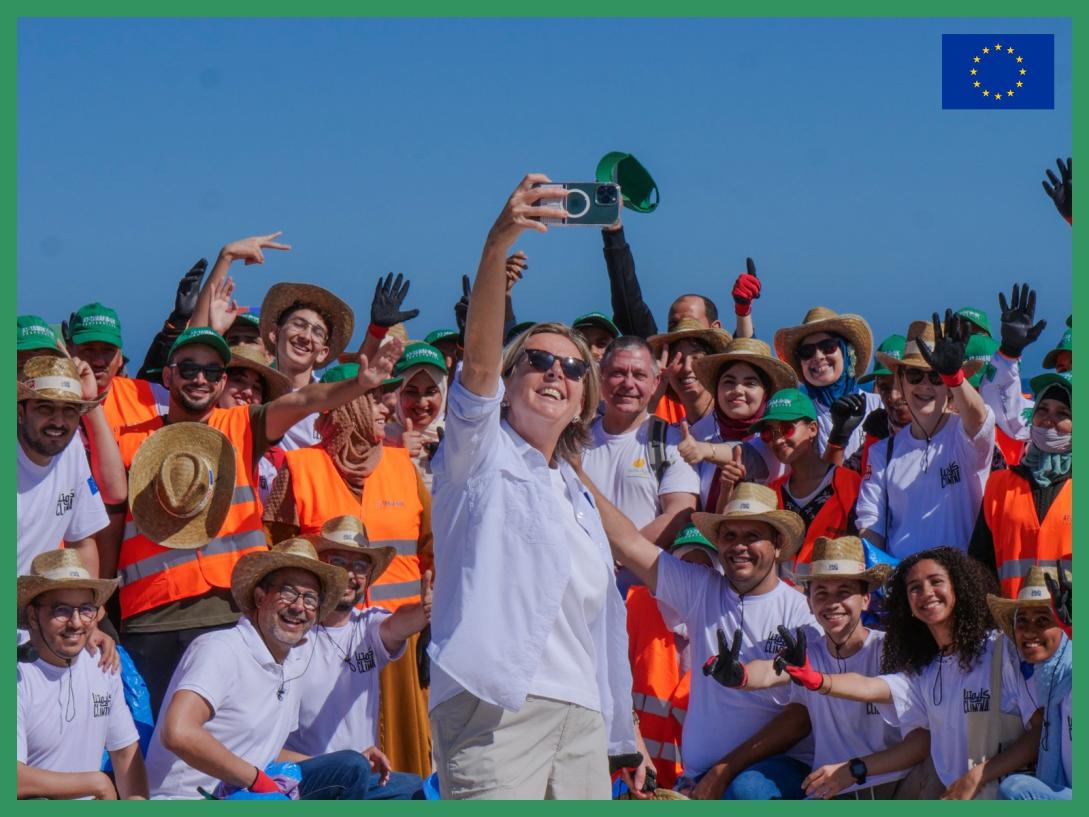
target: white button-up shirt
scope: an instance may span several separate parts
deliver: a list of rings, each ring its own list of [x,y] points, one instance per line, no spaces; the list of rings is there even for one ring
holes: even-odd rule
[[[552,487],[548,462],[500,417],[503,383],[492,398],[475,395],[462,386],[460,372],[449,389],[445,436],[432,463],[435,487],[432,514],[435,537],[435,577],[430,653],[432,664],[431,708],[464,689],[486,702],[517,711],[526,699],[548,637],[555,624],[572,569],[569,545],[564,539],[560,501]],[[589,623],[595,652],[596,674],[610,755],[635,751],[625,606],[612,581],[602,613]],[[613,562],[597,508],[568,463],[560,462],[561,474],[575,507],[577,521],[595,543],[611,578]]]

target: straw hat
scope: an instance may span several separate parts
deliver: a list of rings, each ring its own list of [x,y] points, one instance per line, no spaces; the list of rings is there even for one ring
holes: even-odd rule
[[[141,444],[134,456],[129,476],[129,501],[136,527],[152,541],[169,548],[192,549],[201,547],[216,537],[228,514],[235,490],[236,452],[229,439],[217,430],[201,423],[185,422],[168,425],[158,430]]]
[[[893,571],[889,564],[879,563],[868,569],[865,565],[865,552],[861,539],[854,536],[846,536],[837,538],[817,537],[814,543],[811,561],[806,564],[798,564],[798,582],[810,582],[819,580],[838,579],[859,580],[867,583],[871,592],[885,583]]]
[[[706,390],[715,395],[722,372],[728,364],[737,361],[746,363],[764,373],[770,381],[768,396],[781,390],[797,386],[797,378],[791,368],[780,360],[772,356],[770,347],[762,341],[751,338],[734,338],[727,346],[724,352],[703,357],[696,362],[693,368],[697,377]]]
[[[855,378],[864,375],[871,356],[873,344],[872,333],[868,324],[861,316],[847,313],[841,314],[825,307],[815,307],[808,311],[800,325],[779,329],[774,335],[774,345],[778,356],[788,364],[801,380],[803,375],[797,352],[799,346],[807,336],[823,332],[842,337],[853,347],[855,354]]]
[[[307,537],[319,554],[331,550],[358,552],[369,557],[374,565],[368,584],[373,584],[386,570],[396,555],[396,549],[391,546],[371,546],[365,528],[360,518],[352,515],[344,515],[329,519],[322,527],[320,534]]]
[[[92,577],[84,564],[78,551],[71,549],[57,549],[41,553],[33,559],[29,575],[20,575],[17,580],[17,626],[25,628],[27,624],[26,607],[39,595],[55,589],[87,589],[93,591],[95,604],[101,607],[117,588],[118,579],[96,579]]]
[[[283,313],[297,303],[312,304],[318,307],[318,311],[332,320],[333,324],[327,343],[330,350],[326,362],[335,360],[350,342],[354,329],[354,313],[347,304],[328,290],[315,285],[303,283],[278,283],[268,290],[260,308],[260,339],[274,352],[269,339],[271,331],[276,328]]]
[[[32,399],[75,404],[81,413],[85,413],[101,404],[106,398],[108,392],[104,392],[91,400],[84,400],[81,380],[75,363],[71,358],[47,354],[32,357],[25,361],[18,378],[17,401]]]
[[[1010,599],[991,594],[987,594],[987,603],[996,624],[1009,638],[1014,639],[1013,621],[1017,609],[1021,607],[1050,609],[1051,603],[1051,595],[1044,578],[1046,573],[1050,573],[1053,578],[1057,576],[1055,568],[1046,568],[1039,565],[1033,565],[1029,569],[1016,598]]]
[[[320,561],[313,544],[307,538],[292,538],[274,545],[271,550],[248,553],[241,558],[234,567],[231,578],[231,592],[236,603],[243,612],[251,612],[254,608],[253,591],[265,576],[279,569],[296,568],[312,573],[318,578],[322,588],[322,600],[316,617],[319,622],[331,613],[339,602],[347,587],[348,575],[346,571]]]
[[[732,339],[728,332],[719,328],[710,328],[694,318],[683,318],[668,332],[652,336],[646,339],[656,357],[660,354],[663,347],[682,340],[696,340],[708,344],[713,355],[725,351]]]
[[[268,358],[264,346],[258,343],[241,343],[230,347],[231,356],[229,368],[243,368],[251,370],[257,373],[264,383],[264,389],[263,402],[268,403],[292,391],[290,379],[281,372],[272,368],[268,365]]]
[[[928,348],[932,353],[935,345],[935,333],[932,321],[913,321],[908,328],[904,350],[903,358],[897,358],[891,355],[879,352],[874,357],[888,369],[895,372],[897,366],[902,366],[930,370],[931,366],[922,355],[919,349],[919,341],[925,342]],[[966,359],[962,367],[966,378],[970,378],[982,367],[983,361]]]
[[[719,532],[722,523],[738,519],[762,522],[770,525],[780,533],[782,539],[778,561],[783,562],[794,558],[801,547],[805,533],[805,523],[795,512],[779,509],[777,495],[771,488],[751,482],[743,482],[738,484],[723,514],[700,512],[692,514],[691,521],[706,538],[717,545],[720,539]]]

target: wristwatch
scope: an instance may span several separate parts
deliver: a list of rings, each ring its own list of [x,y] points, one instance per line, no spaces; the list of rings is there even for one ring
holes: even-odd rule
[[[848,765],[849,771],[852,776],[859,785],[863,784],[867,781],[868,770],[864,761],[857,757],[849,760]]]

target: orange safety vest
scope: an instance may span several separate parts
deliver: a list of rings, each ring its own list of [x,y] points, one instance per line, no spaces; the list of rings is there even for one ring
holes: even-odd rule
[[[795,560],[796,565],[810,562],[815,541],[819,537],[837,538],[847,535],[850,514],[856,503],[862,478],[859,473],[844,467],[835,467],[832,480],[833,495],[825,502],[807,529],[803,544]],[[782,488],[789,480],[789,474],[771,484],[777,494],[780,509],[784,507]]]
[[[171,602],[204,596],[214,588],[230,588],[233,568],[242,555],[267,549],[261,524],[262,508],[255,491],[252,437],[249,406],[242,406],[230,409],[213,409],[206,423],[226,435],[235,449],[236,461],[235,487],[229,512],[215,539],[202,547],[194,549],[173,549],[160,546],[138,531],[130,510],[127,514],[118,567],[120,582],[119,596],[123,620]],[[119,446],[126,469],[130,468],[137,449],[155,430],[164,426],[163,418],[156,416],[150,420],[122,429]]]
[[[118,376],[112,379],[107,396],[102,405],[108,423],[115,437],[119,439],[122,429],[129,428],[154,420],[159,416],[150,381],[127,378]]]
[[[1064,569],[1071,570],[1072,550],[1072,478],[1067,480],[1052,503],[1042,523],[1038,518],[1030,484],[1026,478],[1010,469],[990,473],[982,502],[982,512],[993,539],[996,565],[1003,595],[1008,598],[1016,598],[1028,568],[1034,565],[1053,566],[1061,559]]]
[[[286,452],[285,464],[289,471],[301,534],[306,535],[319,533],[323,524],[330,519],[342,515],[361,516],[372,546],[394,546],[397,554],[388,568],[373,586],[368,588],[368,601],[394,611],[404,604],[420,602],[421,567],[417,550],[422,522],[423,505],[420,500],[415,466],[405,448],[384,448],[378,465],[364,483],[362,502],[354,495],[338,472],[331,458],[320,445]]]
[[[630,589],[626,600],[630,660],[633,680],[633,705],[639,719],[639,726],[651,760],[657,771],[658,786],[670,789],[683,770],[680,760],[681,724],[671,717],[671,699],[681,679],[678,653],[674,634],[667,628],[654,598],[645,586],[635,586]]]
[[[677,424],[686,419],[686,413],[683,404],[667,395],[663,394],[656,407],[654,414],[659,417],[666,420],[670,425]]]

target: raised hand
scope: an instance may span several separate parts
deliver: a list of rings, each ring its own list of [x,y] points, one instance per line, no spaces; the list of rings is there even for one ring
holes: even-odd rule
[[[291,245],[277,242],[274,240],[283,234],[281,230],[270,234],[242,239],[225,245],[221,251],[221,256],[229,260],[244,260],[246,265],[264,263],[264,255],[263,250],[268,249],[287,251],[291,250]]]
[[[961,373],[966,356],[966,346],[969,335],[968,323],[947,308],[945,315],[944,329],[936,311],[932,316],[935,339],[934,349],[930,349],[924,340],[918,340],[919,351],[928,364],[946,378],[954,378]]]
[[[455,318],[458,330],[461,337],[463,339],[466,324],[469,300],[471,293],[471,283],[468,275],[462,275],[463,296],[458,300],[454,307]]]
[[[206,259],[200,258],[180,280],[177,288],[174,308],[169,318],[169,322],[176,327],[182,327],[189,321],[196,307],[203,277],[207,269],[208,263]]]
[[[503,209],[489,232],[488,243],[494,246],[511,246],[524,229],[532,229],[542,233],[548,231],[548,226],[537,219],[548,218],[566,218],[570,215],[564,208],[552,206],[546,207],[537,205],[540,200],[549,198],[557,199],[557,189],[541,187],[534,188],[533,184],[550,184],[551,180],[545,174],[527,174],[510,196]]]
[[[682,421],[680,425],[682,435],[682,439],[678,444],[678,452],[685,462],[691,465],[697,464],[703,461],[705,457],[706,444],[697,441],[691,436],[689,426],[686,421]]]
[[[1047,194],[1053,201],[1060,215],[1072,224],[1072,159],[1068,157],[1065,164],[1060,157],[1056,161],[1060,175],[1058,179],[1050,169],[1045,171],[1050,184],[1046,181],[1042,182],[1043,188]]]
[[[516,283],[522,279],[524,273],[528,268],[528,257],[524,251],[519,250],[507,258],[505,270],[507,278],[506,287],[506,293],[509,295]]]
[[[731,646],[727,649],[725,633],[720,627],[717,631],[719,650],[717,655],[711,656],[703,666],[703,672],[705,676],[709,676],[725,687],[734,688],[745,687],[748,681],[748,676],[746,667],[739,659],[742,635],[740,630],[735,630]]]
[[[401,306],[409,291],[410,283],[400,272],[394,280],[393,273],[389,273],[384,280],[380,277],[377,282],[371,306],[371,323],[379,327],[388,328],[415,318],[419,313],[418,309],[402,311]]]
[[[248,310],[248,307],[239,306],[232,296],[235,288],[234,280],[227,276],[213,290],[209,304],[209,323],[212,329],[222,335],[226,333],[237,318]]]
[[[746,258],[747,272],[739,275],[735,281],[732,291],[732,295],[735,306],[735,314],[739,316],[746,316],[750,314],[752,301],[759,298],[761,293],[761,283],[757,276],[755,265],[752,258]]]
[[[86,362],[77,357],[73,357],[71,361],[75,364],[80,380],[83,400],[94,400],[98,395],[97,381],[92,367]]]
[[[384,342],[375,355],[373,361],[368,361],[367,355],[359,354],[359,361],[360,366],[357,381],[368,391],[378,387],[390,376],[394,366],[401,356],[403,349],[403,343],[399,337],[392,337]]]
[[[1046,325],[1046,319],[1033,325],[1036,303],[1036,293],[1026,283],[1019,286],[1014,284],[1011,295],[1011,301],[1007,303],[1004,293],[1000,292],[998,296],[1001,313],[1001,340],[1000,349],[1005,356],[1016,359],[1021,356],[1023,349],[1038,339]]]
[[[832,423],[828,438],[828,444],[845,447],[854,431],[861,423],[865,415],[866,403],[865,396],[860,393],[853,393],[841,397],[835,400],[830,408]]]
[[[433,602],[433,572],[430,570],[426,570],[421,580],[421,590],[420,595],[421,603],[426,621],[430,622]]]
[[[796,637],[792,637],[788,629],[779,624],[778,631],[786,646],[779,653],[773,663],[776,673],[781,674],[784,670],[793,682],[813,691],[819,690],[823,683],[823,675],[812,668],[806,650],[806,638],[804,630],[800,627],[796,628]]]
[[[1052,609],[1057,621],[1061,624],[1068,637],[1072,636],[1072,583],[1068,581],[1060,563],[1056,563],[1056,568],[1059,578],[1057,582],[1049,573],[1045,573],[1045,582],[1051,596]]]
[[[744,480],[747,474],[747,470],[743,462],[743,448],[741,444],[735,444],[732,449],[731,454],[731,460],[720,467],[720,473],[719,478],[724,483],[721,490],[725,491],[728,483],[730,492],[739,483]]]

